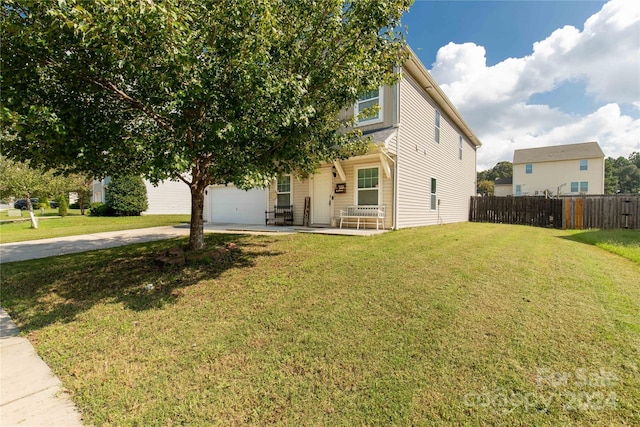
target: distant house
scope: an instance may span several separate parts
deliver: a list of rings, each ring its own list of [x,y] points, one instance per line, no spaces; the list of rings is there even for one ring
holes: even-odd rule
[[[385,228],[402,228],[444,223],[468,221],[470,199],[476,192],[476,151],[481,144],[477,137],[413,52],[409,50],[409,58],[402,67],[402,79],[395,86],[384,86],[363,95],[355,106],[344,111],[345,118],[356,115],[364,109],[377,105],[381,108],[373,115],[357,117],[357,125],[365,135],[371,137],[372,145],[368,154],[324,164],[311,177],[302,179],[291,175],[282,176],[266,190],[241,191],[230,186],[212,186],[208,188],[205,203],[205,220],[212,222],[264,223],[264,210],[272,210],[276,206],[293,206],[293,225],[322,226],[338,225],[345,215],[355,215],[357,220],[350,223],[358,227],[358,215],[369,215],[373,212],[381,212],[384,217],[381,225]]]
[[[512,195],[517,196],[541,196],[546,194],[553,195],[604,194],[605,156],[597,142],[582,143],[515,150],[513,161],[513,172]]]
[[[512,189],[513,191],[513,177],[502,177],[496,179],[494,185],[494,196],[502,197],[507,196],[512,196],[513,194]]]
[[[155,186],[148,181],[144,180],[147,192],[148,209],[141,214],[190,214],[191,210],[191,196],[189,188],[184,182],[164,181]],[[108,190],[108,185],[112,178],[108,177],[102,180],[94,180],[92,188],[92,202],[105,202],[106,193]]]

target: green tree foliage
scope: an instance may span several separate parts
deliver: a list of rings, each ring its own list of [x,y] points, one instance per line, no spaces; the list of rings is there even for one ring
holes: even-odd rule
[[[513,176],[513,164],[508,161],[500,161],[493,168],[483,171],[477,172],[477,192],[480,194],[493,194],[495,181],[498,178],[505,178]],[[490,187],[491,191],[486,191],[490,186],[482,181],[487,181],[491,182]]]
[[[117,176],[112,178],[107,188],[105,198],[107,207],[118,215],[129,216],[136,216],[148,209],[148,205],[146,187],[141,177],[137,176]]]
[[[640,163],[640,153],[634,152],[627,158],[621,156],[615,159],[610,157],[605,160],[605,191],[607,194],[622,193],[640,193],[640,166],[637,165]]]
[[[9,157],[47,166],[68,165],[72,172],[86,172],[98,177],[136,172],[155,183],[165,179],[180,179],[188,185],[192,196],[191,249],[203,247],[203,208],[205,188],[211,184],[232,182],[241,187],[264,185],[279,173],[312,173],[320,163],[359,152],[366,146],[359,132],[349,127],[353,122],[339,120],[341,110],[357,101],[359,94],[398,80],[395,68],[407,57],[400,19],[412,0],[318,0],[313,2],[286,0],[166,0],[161,2],[118,0],[5,0],[1,12],[3,21],[2,76],[2,119],[6,142],[3,147]]]
[[[62,179],[54,174],[53,171],[32,167],[30,163],[14,161],[0,155],[0,197],[4,198],[13,197],[17,199],[24,198],[27,204],[27,209],[31,212],[40,206],[31,206],[31,197],[47,198],[50,194],[58,193],[62,185]],[[37,229],[37,224],[34,218],[32,218],[32,227]]]
[[[477,186],[478,194],[487,195],[493,195],[494,193],[495,181],[486,180],[478,181],[478,182]]]
[[[68,214],[68,204],[66,195],[62,195],[58,197],[58,214],[62,217],[66,217]]]

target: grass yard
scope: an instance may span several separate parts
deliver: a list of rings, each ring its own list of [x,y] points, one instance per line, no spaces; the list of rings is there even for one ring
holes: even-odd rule
[[[91,233],[171,225],[183,223],[189,223],[190,215],[147,215],[127,217],[100,217],[82,216],[78,214],[60,218],[53,218],[43,219],[38,222],[38,229],[32,229],[30,221],[0,224],[0,243],[8,243],[57,237],[79,235]]]
[[[398,231],[372,237],[304,235],[268,236],[206,235],[209,244],[237,243],[237,250],[218,256],[216,264],[161,268],[152,263],[155,253],[187,242],[179,239],[2,266],[2,304],[59,377],[90,425],[442,425],[640,425],[640,262],[601,249],[592,235],[520,226],[467,223]],[[636,234],[623,234],[632,237],[628,245],[619,239],[617,245],[634,247]]]

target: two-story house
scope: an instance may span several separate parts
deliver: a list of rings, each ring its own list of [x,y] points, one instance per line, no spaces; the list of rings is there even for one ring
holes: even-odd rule
[[[384,228],[400,228],[466,221],[468,216],[470,197],[476,192],[476,150],[481,145],[480,141],[413,52],[409,48],[410,57],[401,68],[402,78],[397,85],[383,87],[363,95],[354,107],[346,111],[345,115],[356,115],[358,126],[365,136],[370,136],[373,144],[368,154],[322,165],[313,176],[303,179],[288,175],[281,177],[265,191],[241,192],[231,187],[208,187],[205,205],[205,220],[212,222],[231,222],[258,223],[264,221],[262,203],[272,210],[274,206],[293,205],[295,225],[303,225],[305,213],[305,198],[308,204],[308,223],[312,226],[339,225],[340,213],[350,206],[380,206],[385,210]],[[375,105],[380,107],[376,114],[364,117],[357,112]]]
[[[557,195],[604,194],[605,156],[597,142],[588,142],[586,143],[572,144],[524,149],[515,150],[513,161],[513,196]]]

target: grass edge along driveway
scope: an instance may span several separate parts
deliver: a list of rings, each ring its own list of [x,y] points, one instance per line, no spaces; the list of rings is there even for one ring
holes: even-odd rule
[[[238,249],[216,255],[216,263],[163,269],[152,264],[154,253],[186,242],[173,240],[3,266],[2,302],[67,388],[89,425],[273,425],[640,425],[640,318],[639,264],[581,241],[579,233],[518,226],[467,223],[398,231],[368,238],[318,235],[258,236],[207,235],[210,245],[234,242]]]
[[[38,221],[38,229],[32,229],[30,222],[6,223],[0,224],[0,243],[10,243],[42,239],[104,232],[182,224],[189,223],[190,215],[148,215],[124,217],[97,217],[75,215],[62,218],[51,218]]]

